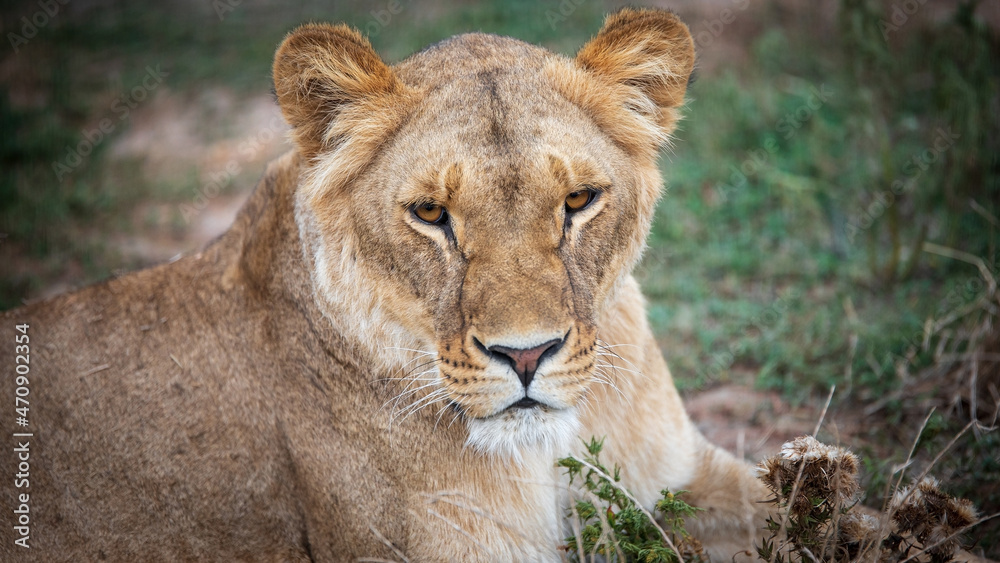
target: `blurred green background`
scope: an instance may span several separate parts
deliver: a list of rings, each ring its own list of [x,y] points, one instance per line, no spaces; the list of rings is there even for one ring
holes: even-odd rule
[[[871,469],[870,496],[876,505],[895,463],[902,461],[930,407],[936,407],[916,452],[933,456],[970,421],[994,422],[1000,382],[996,279],[1000,273],[1000,115],[999,2],[894,0],[784,1],[713,0],[666,3],[689,24],[698,46],[700,67],[674,147],[661,159],[666,186],[639,275],[649,299],[651,321],[679,385],[689,397],[723,385],[776,394],[785,405],[818,408],[831,385],[837,385],[830,417],[840,422],[838,438],[860,449]],[[270,61],[277,43],[294,25],[308,21],[347,21],[367,33],[383,57],[392,62],[457,32],[480,31],[509,35],[570,55],[595,32],[616,2],[461,2],[390,0],[374,2],[195,0],[154,3],[46,0],[5,3],[0,14],[5,43],[0,61],[0,309],[10,308],[194,250],[224,229],[269,159],[288,149],[270,91]],[[996,435],[974,427],[963,434],[936,472],[986,510],[1000,508],[1000,440]],[[982,543],[997,558],[995,525]]]

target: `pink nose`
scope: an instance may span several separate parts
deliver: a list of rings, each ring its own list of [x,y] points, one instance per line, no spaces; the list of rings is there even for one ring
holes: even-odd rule
[[[516,373],[525,388],[529,386],[534,376],[538,366],[544,358],[556,354],[564,341],[560,339],[554,339],[530,349],[516,349],[498,345],[492,346],[488,349],[491,353],[508,362]]]

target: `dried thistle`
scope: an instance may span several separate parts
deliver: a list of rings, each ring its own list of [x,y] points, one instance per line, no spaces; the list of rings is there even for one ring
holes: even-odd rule
[[[884,529],[880,520],[875,516],[855,511],[850,511],[842,516],[838,523],[839,527],[837,539],[838,547],[847,555],[847,559],[854,561],[875,559],[872,557],[862,557],[869,554],[881,544],[887,533]]]
[[[889,513],[896,528],[894,542],[911,548],[915,548],[929,554],[931,562],[943,562],[950,561],[961,547],[961,533],[977,520],[977,511],[968,499],[956,499],[940,490],[938,481],[931,477],[925,477],[917,482],[896,492],[889,503]]]
[[[845,449],[824,444],[809,436],[804,436],[784,444],[779,455],[765,459],[756,468],[758,476],[776,496],[780,502],[790,506],[792,514],[800,517],[810,513],[818,505],[822,504],[834,510],[839,510],[854,503],[860,488],[858,481],[859,460],[856,455]],[[790,498],[794,490],[795,498]]]
[[[841,448],[827,445],[807,436],[785,443],[779,454],[763,460],[756,468],[757,475],[775,496],[771,501],[778,507],[778,515],[768,520],[769,538],[764,538],[757,552],[760,558],[771,563],[829,563],[865,562],[896,563],[913,560],[924,563],[946,563],[953,560],[961,548],[961,533],[977,521],[977,513],[970,500],[953,498],[941,490],[938,481],[928,476],[899,491],[890,500],[887,513],[880,518],[855,508],[860,488],[858,481],[859,460],[853,453]]]
[[[879,538],[878,535],[882,533],[882,527],[879,519],[869,514],[865,514],[856,512],[849,512],[840,519],[839,526],[839,536],[842,542],[847,543],[854,543],[861,544],[870,543]]]

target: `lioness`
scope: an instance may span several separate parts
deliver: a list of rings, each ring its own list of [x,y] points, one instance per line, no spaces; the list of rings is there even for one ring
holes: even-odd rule
[[[662,184],[656,161],[678,118],[695,55],[687,27],[667,11],[626,9],[609,16],[600,32],[571,59],[513,39],[482,34],[458,35],[388,67],[359,33],[345,26],[306,25],[293,31],[278,48],[273,68],[275,89],[296,149],[271,164],[230,230],[198,254],[2,314],[0,363],[10,375],[16,352],[31,359],[26,380],[4,377],[5,431],[33,434],[9,439],[2,458],[4,519],[0,560],[67,561],[283,560],[559,561],[568,494],[554,459],[581,447],[577,437],[607,437],[603,460],[624,466],[623,483],[649,508],[663,488],[688,489],[687,501],[706,509],[686,525],[719,563],[750,547],[761,521],[755,500],[765,496],[743,463],[707,443],[688,419],[645,317],[644,300],[630,272],[639,259]],[[11,415],[17,386],[27,406],[27,426],[14,426]]]

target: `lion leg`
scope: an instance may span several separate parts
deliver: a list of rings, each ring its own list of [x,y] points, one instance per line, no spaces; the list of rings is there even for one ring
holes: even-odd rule
[[[714,563],[727,563],[731,561],[756,561],[754,545],[760,545],[769,513],[768,504],[761,502],[770,497],[769,490],[754,476],[750,465],[700,437],[700,443],[695,479],[685,487],[689,492],[683,497],[686,502],[701,509],[698,515],[685,521],[685,528],[694,537],[701,541]]]

